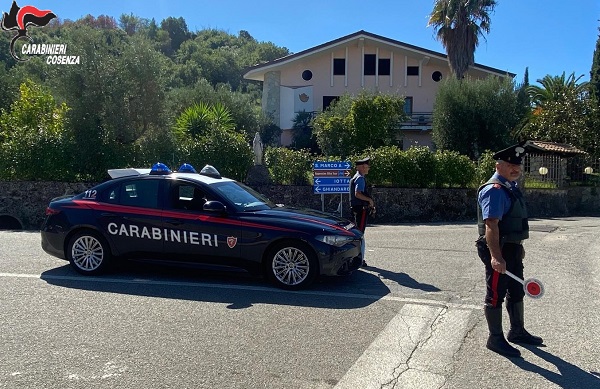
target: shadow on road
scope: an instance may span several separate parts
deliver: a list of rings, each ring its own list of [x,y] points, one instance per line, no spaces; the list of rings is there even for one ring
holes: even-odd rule
[[[302,306],[335,309],[355,309],[370,305],[391,292],[376,275],[359,271],[347,277],[323,277],[307,290],[299,291],[287,291],[273,287],[265,280],[241,271],[229,271],[200,268],[180,267],[131,262],[119,266],[118,272],[111,273],[101,276],[86,276],[76,273],[69,264],[45,271],[40,278],[49,284],[61,287],[107,293],[126,294],[142,296],[184,300],[224,303],[231,309],[238,309],[250,307],[255,304],[269,304]],[[342,286],[365,282],[377,286],[376,293],[361,294]]]
[[[556,373],[536,365],[523,359],[510,359],[513,363],[524,370],[530,371],[538,374],[553,383],[565,389],[600,388],[600,378],[597,372],[588,372],[540,348],[533,346],[524,346],[534,354],[542,359],[556,366],[560,373]]]
[[[407,274],[402,272],[398,273],[379,268],[372,266],[367,266],[366,269],[378,273],[381,278],[389,280],[395,282],[401,286],[408,287],[408,288],[421,290],[425,292],[438,292],[442,290],[432,285],[419,282]]]

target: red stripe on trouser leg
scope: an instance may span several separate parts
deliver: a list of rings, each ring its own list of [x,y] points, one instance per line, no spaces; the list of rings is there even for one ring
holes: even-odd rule
[[[492,300],[492,306],[495,307],[497,306],[498,298],[498,285],[500,276],[500,272],[494,271],[492,278],[492,286],[491,284],[492,290],[492,295],[493,293]]]
[[[364,210],[363,209],[361,216],[359,225],[359,229],[364,232],[366,227],[367,212]]]

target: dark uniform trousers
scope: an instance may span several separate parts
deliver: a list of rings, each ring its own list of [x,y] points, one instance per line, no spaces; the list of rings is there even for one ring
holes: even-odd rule
[[[491,266],[491,255],[487,246],[478,244],[478,254],[485,266],[486,274],[486,282],[487,290],[485,300],[486,306],[493,308],[501,306],[506,296],[507,302],[513,303],[522,302],[525,294],[522,284],[505,274],[502,274],[494,270]],[[506,264],[506,269],[523,280],[523,245],[515,243],[504,243],[502,246],[502,254]]]
[[[354,215],[356,225],[359,230],[364,233],[367,223],[367,219],[369,212],[368,206],[364,206],[360,205],[358,206],[354,206],[352,207],[352,211]]]

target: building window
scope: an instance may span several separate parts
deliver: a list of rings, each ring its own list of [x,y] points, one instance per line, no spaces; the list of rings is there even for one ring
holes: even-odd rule
[[[438,82],[442,80],[442,73],[440,71],[436,71],[432,73],[432,79],[436,82]]]
[[[418,76],[419,74],[419,67],[417,66],[408,66],[407,69],[407,75],[410,76]]]
[[[313,75],[311,71],[309,70],[305,70],[302,72],[302,76],[303,80],[307,81],[311,80]]]
[[[333,102],[338,100],[339,98],[339,96],[323,96],[323,111],[325,111]]]
[[[385,59],[380,58],[378,61],[378,74],[383,76],[387,76],[390,75],[391,67],[391,63],[389,58],[383,58]]]
[[[376,55],[374,54],[365,54],[364,57],[364,75],[375,75],[376,73]]]
[[[410,116],[413,112],[413,97],[412,97],[408,96],[410,97],[405,97],[404,106],[404,113]]]
[[[345,70],[345,65],[346,61],[345,58],[334,58],[333,61],[333,74],[336,75],[345,75],[346,71]]]

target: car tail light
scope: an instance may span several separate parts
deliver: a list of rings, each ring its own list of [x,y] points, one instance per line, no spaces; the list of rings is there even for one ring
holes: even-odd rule
[[[49,207],[47,207],[45,213],[46,216],[49,216],[58,214],[62,211],[55,209],[53,209]]]

